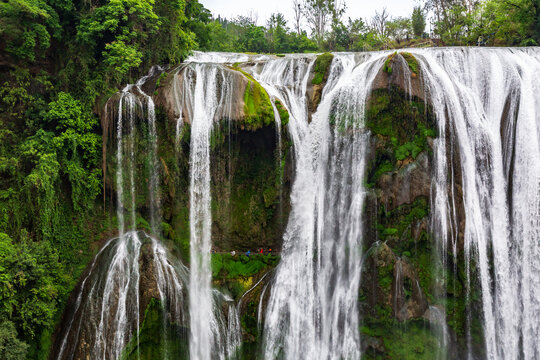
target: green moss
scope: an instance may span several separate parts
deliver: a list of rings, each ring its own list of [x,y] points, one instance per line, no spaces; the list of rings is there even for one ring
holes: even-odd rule
[[[254,131],[265,126],[271,125],[274,121],[274,117],[273,110],[268,93],[266,91],[252,76],[240,68],[235,64],[236,66],[233,65],[233,69],[242,73],[249,81],[249,82],[244,93],[244,120],[241,125],[245,130]]]
[[[213,166],[211,170],[212,180],[212,200],[213,228],[215,232],[214,243],[221,250],[252,251],[259,247],[273,247],[281,242],[281,237],[289,209],[286,164],[290,143],[283,137],[281,152],[276,148],[277,142],[275,127],[266,127],[253,133],[239,130],[228,136],[223,144],[212,151],[212,160]]]
[[[230,279],[245,278],[253,276],[264,270],[275,267],[279,261],[279,256],[268,254],[267,255],[253,254],[249,256],[243,255],[237,255],[233,256],[228,253],[213,253],[211,261],[212,267],[212,271],[214,279]]]
[[[407,52],[400,52],[400,54],[406,61],[414,77],[418,74],[419,65],[417,59],[411,53]]]
[[[441,349],[436,335],[424,321],[419,320],[413,321],[409,321],[403,324],[399,324],[394,320],[387,318],[383,318],[383,320],[368,317],[360,330],[363,335],[378,339],[382,342],[384,349],[384,353],[381,353],[374,348],[368,347],[364,355],[364,359],[400,359],[404,360],[429,359],[433,359],[437,353],[445,353],[447,349]]]
[[[375,157],[368,166],[368,177],[367,184],[373,187],[382,174],[398,170],[401,161],[408,159],[414,160],[423,152],[430,153],[431,149],[428,144],[428,139],[436,136],[434,115],[421,99],[415,98],[409,99],[401,89],[393,85],[388,89],[378,89],[372,92],[367,105],[366,116],[366,125],[377,138],[377,147]]]
[[[383,68],[383,71],[387,73],[389,75],[391,75],[393,71],[392,64],[393,64],[393,60],[397,52],[392,53],[394,54],[389,55],[385,61]]]
[[[145,311],[143,323],[140,326],[138,339],[134,335],[122,353],[121,359],[126,360],[136,359],[147,360],[165,358],[165,355],[178,359],[189,359],[189,347],[187,333],[187,329],[181,327],[177,324],[171,324],[166,321],[163,316],[163,309],[160,301],[152,298]]]
[[[161,86],[161,82],[166,78],[167,78],[168,74],[167,72],[162,72],[164,73],[161,73],[156,82],[155,88],[154,95],[157,95],[158,94],[158,90]]]
[[[168,74],[167,72],[164,72],[160,74],[156,82],[156,88],[162,87],[161,86],[161,81],[166,78],[167,78]]]
[[[221,291],[230,295],[233,299],[238,300],[250,289],[255,285],[260,278],[277,266],[279,260],[279,256],[271,255],[262,255],[258,254],[249,256],[243,255],[237,255],[233,257],[231,254],[227,254],[213,253],[211,260],[213,282],[214,286]]]
[[[393,276],[394,263],[393,258],[388,257],[388,255],[385,256],[385,254],[380,252],[382,248],[377,248],[376,251],[380,254],[376,256],[379,260],[377,264],[377,281],[379,286],[385,291],[390,291],[394,275]],[[385,315],[381,315],[382,317],[387,316]]]
[[[250,335],[254,337],[258,337],[258,323],[256,315],[257,313],[257,303],[253,302],[248,302],[247,311],[243,315],[241,319],[241,325],[245,332]]]
[[[321,84],[327,75],[331,64],[334,57],[334,55],[330,53],[325,53],[318,56],[315,62],[314,67],[314,76],[312,80],[312,85],[317,85]]]
[[[413,237],[413,230],[418,222],[426,218],[429,214],[429,204],[427,199],[423,197],[417,197],[412,204],[404,204],[393,210],[389,211],[383,206],[379,207],[378,222],[377,228],[379,232],[379,237],[383,240],[390,240],[390,244],[394,250],[400,253],[404,251],[411,251],[415,246],[415,240]],[[418,242],[427,238],[427,234],[422,234]]]
[[[389,235],[393,235],[397,234],[398,230],[399,229],[393,228],[386,228],[385,230],[384,228],[383,235],[387,236]]]
[[[276,110],[277,108],[281,121],[281,125],[282,127],[287,125],[289,121],[289,116],[290,118],[289,112],[288,112],[280,101],[276,99],[275,102]]]

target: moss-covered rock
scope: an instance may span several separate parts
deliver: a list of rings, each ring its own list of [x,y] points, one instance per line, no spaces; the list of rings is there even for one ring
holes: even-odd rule
[[[395,52],[388,56],[385,61],[382,71],[388,74],[388,75],[392,75],[394,70],[394,64],[400,57],[404,59],[408,66],[411,73],[411,77],[416,78],[419,72],[419,65],[417,60],[414,55],[408,52]]]
[[[311,80],[308,85],[308,90],[307,88],[309,102],[308,105],[308,120],[311,121],[311,115],[316,112],[321,100],[324,87],[328,79],[331,64],[333,60],[334,55],[330,53],[323,53],[325,54],[318,55],[315,61],[312,72],[310,76]]]
[[[241,72],[249,81],[244,92],[244,117],[239,126],[242,129],[253,131],[269,125],[274,122],[274,115],[273,110],[268,93],[266,91],[251,75],[239,68],[234,68]]]
[[[471,294],[469,298],[463,296],[466,279],[463,257],[459,250],[462,245],[463,222],[457,224],[458,253],[442,254],[430,230],[431,210],[430,206],[433,153],[432,146],[437,135],[435,118],[429,106],[429,94],[425,94],[422,82],[420,63],[411,53],[394,53],[386,59],[375,79],[367,105],[365,122],[373,137],[367,170],[366,186],[370,189],[366,199],[366,229],[368,253],[360,293],[360,299],[365,316],[362,331],[369,340],[366,344],[366,359],[401,358],[432,358],[440,339],[436,326],[429,324],[430,312],[439,309],[445,314],[449,330],[448,358],[459,358],[466,347],[466,333],[470,332],[473,342],[473,352],[481,354],[482,342],[479,300],[480,296],[475,283],[471,284]],[[457,194],[456,206],[458,219],[464,219],[464,214],[459,198],[462,196],[459,163],[452,163],[456,173],[456,188],[447,190]],[[477,308],[477,312],[465,312],[467,308]],[[455,153],[459,149],[446,149]]]
[[[172,358],[177,359],[189,359],[189,330],[177,324],[171,323],[165,318],[162,305],[160,301],[156,299],[152,299],[144,311],[144,318],[141,323],[138,336],[133,336],[121,355],[121,360],[130,360],[134,359],[146,360]]]
[[[323,82],[328,76],[329,69],[331,64],[334,57],[333,53],[325,53],[318,56],[315,62],[314,67],[314,74],[313,78],[311,82],[314,85],[319,85],[323,83]]]
[[[364,345],[364,354],[363,359],[367,360],[386,359],[390,359],[415,360],[420,359],[431,360],[438,354],[444,354],[447,349],[442,349],[438,339],[430,327],[422,320],[410,321],[405,324],[398,324],[390,322],[385,323],[369,319],[361,329],[362,336],[372,340]],[[372,339],[380,339],[376,342]]]
[[[281,245],[282,236],[290,208],[289,197],[292,180],[290,145],[286,138],[281,141],[282,149],[278,148],[277,133],[272,121],[272,125],[254,132],[238,130],[227,136],[224,142],[213,150],[211,155],[213,236],[213,242],[217,250],[228,251],[253,251],[261,247],[279,249]]]
[[[417,60],[414,55],[408,52],[400,52],[400,54],[406,61],[408,65],[411,72],[411,76],[415,78],[418,74],[419,72],[419,65]]]
[[[279,262],[279,256],[270,254],[254,254],[248,255],[241,253],[234,256],[229,253],[214,253],[212,256],[212,273],[214,285],[226,293],[232,296],[233,299],[238,300],[249,290],[268,272],[275,268]]]

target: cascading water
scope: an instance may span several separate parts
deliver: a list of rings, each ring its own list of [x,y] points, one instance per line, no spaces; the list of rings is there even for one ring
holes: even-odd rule
[[[159,195],[159,165],[157,155],[157,137],[154,101],[140,89],[148,77],[153,76],[154,68],[149,75],[140,80],[137,84],[126,87],[119,96],[116,123],[116,171],[117,213],[119,237],[108,242],[95,258],[88,274],[83,281],[73,308],[69,315],[68,327],[62,334],[62,339],[56,359],[92,358],[101,359],[140,358],[139,336],[141,315],[145,312],[141,305],[141,292],[147,292],[160,300],[163,318],[161,333],[163,338],[160,358],[167,359],[187,356],[188,351],[180,346],[169,347],[167,338],[172,324],[180,329],[189,327],[196,335],[190,337],[190,357],[196,359],[219,359],[232,358],[240,344],[240,328],[235,306],[230,304],[225,318],[222,310],[223,304],[229,304],[232,300],[210,288],[209,241],[210,212],[209,201],[209,162],[202,158],[209,153],[209,140],[213,117],[205,117],[204,101],[196,101],[194,112],[200,118],[193,118],[193,143],[191,198],[192,204],[192,257],[193,263],[191,272],[179,261],[172,257],[159,241],[145,233],[136,231],[136,202],[138,182],[135,162],[138,154],[143,152],[138,147],[137,121],[146,108],[147,143],[150,150],[146,155],[148,166],[144,177],[148,179],[149,213],[152,232],[159,237],[160,216]],[[141,272],[148,271],[149,265],[156,288],[140,288]],[[201,83],[196,87],[199,95],[191,94],[191,98],[201,98],[208,83]],[[142,252],[147,243],[151,256],[151,264],[144,263]],[[186,284],[190,284],[190,297],[196,304],[188,308]],[[215,72],[206,73],[200,66],[201,73],[208,74],[209,81],[216,81]],[[124,217],[127,208],[129,223],[127,233]],[[181,342],[183,333],[170,334]],[[223,97],[216,106],[225,103]]]
[[[139,261],[144,243],[152,244],[153,263],[155,268],[160,298],[166,312],[179,324],[184,323],[183,314],[187,311],[183,305],[184,285],[187,281],[186,271],[182,264],[170,258],[161,244],[144,233],[136,231],[136,172],[134,162],[137,132],[135,123],[139,112],[145,107],[128,85],[120,95],[118,102],[118,111],[116,123],[116,169],[117,213],[119,237],[109,241],[96,256],[88,274],[82,283],[68,326],[62,335],[62,342],[56,358],[61,359],[84,358],[117,359],[123,356],[138,358],[140,321],[140,282],[141,270]],[[159,204],[156,196],[159,179],[156,166],[157,136],[155,129],[155,113],[152,99],[143,93],[147,103],[147,114],[151,151],[149,155],[151,170],[148,175],[152,229],[157,232],[157,221]],[[125,218],[126,200],[129,220],[128,231],[126,232]],[[137,349],[135,354],[129,354],[130,348]],[[128,174],[128,184],[124,178],[125,169]]]
[[[211,133],[215,121],[231,117],[227,112],[228,106],[232,101],[230,88],[232,81],[231,75],[220,66],[194,63],[191,70],[195,73],[194,79],[196,79],[192,101],[193,106],[191,124],[190,163],[190,251],[191,255],[190,288],[190,354],[192,358],[203,360],[231,356],[236,346],[226,347],[227,342],[238,346],[239,340],[239,336],[233,333],[221,334],[219,320],[215,316],[215,307],[211,285],[211,272],[210,261],[211,239],[210,148]],[[221,342],[222,335],[238,337],[231,341]],[[234,311],[232,306],[229,311]]]
[[[242,68],[252,74],[268,92],[273,106],[281,151],[281,120],[274,101],[279,100],[289,112],[288,134],[293,143],[295,174],[291,197],[292,208],[283,241],[282,257],[271,282],[263,287],[258,310],[257,322],[263,325],[262,359],[359,359],[361,355],[359,292],[362,269],[363,206],[365,202],[364,175],[371,135],[364,125],[365,108],[373,83],[389,52],[366,54],[335,54],[317,111],[309,117],[308,91],[315,55],[288,55],[282,58],[236,54],[198,53],[179,67],[172,83],[174,106],[177,113],[176,148],[178,152],[184,123],[190,124],[190,270],[172,257],[158,240],[136,230],[137,168],[133,160],[139,152],[136,118],[143,112],[147,121],[149,207],[152,236],[160,237],[158,140],[153,99],[141,90],[144,81],[127,88],[119,95],[116,128],[116,188],[119,237],[109,241],[98,254],[82,282],[59,347],[57,359],[138,357],[141,312],[145,312],[141,297],[141,259],[148,243],[156,285],[154,297],[160,300],[163,312],[162,332],[167,339],[171,322],[190,332],[189,357],[202,360],[234,358],[241,342],[238,310],[232,300],[211,287],[211,228],[210,153],[213,130],[218,122],[233,119],[233,94],[237,96],[234,72],[223,63],[247,62]],[[426,99],[438,122],[438,135],[433,144],[432,216],[431,229],[444,270],[453,255],[456,274],[459,253],[463,247],[467,291],[468,335],[466,347],[469,358],[530,360],[540,358],[540,165],[539,86],[533,75],[540,73],[540,49],[460,49],[410,50],[419,62]],[[432,357],[453,358],[445,353],[451,334],[441,302],[430,306],[424,315],[439,336],[442,351]],[[472,308],[480,289],[485,354],[473,351]],[[177,357],[174,349],[163,348],[163,359]],[[435,297],[443,298],[447,289],[438,285]],[[411,95],[411,78],[405,78],[405,92]],[[396,280],[394,292],[402,297],[404,291]]]
[[[540,89],[534,75],[540,72],[540,51],[536,49],[525,50],[509,49],[459,49],[434,51],[414,51],[421,63],[428,94],[439,123],[439,137],[435,149],[436,166],[434,211],[437,225],[435,233],[445,251],[455,254],[457,246],[456,197],[454,182],[460,180],[463,190],[463,204],[466,220],[464,231],[464,250],[469,292],[476,279],[471,266],[475,266],[481,290],[486,359],[536,359],[540,357],[540,326],[538,320],[540,316],[540,200],[540,129],[539,125],[540,103],[537,93]],[[457,179],[452,168],[453,158],[459,159],[461,179]],[[469,332],[468,347],[470,352],[471,341]]]
[[[290,112],[289,131],[294,143],[296,167],[296,176],[291,197],[292,209],[284,239],[282,258],[275,277],[266,313],[264,332],[264,358],[309,359],[359,359],[360,355],[358,296],[361,268],[362,209],[364,200],[363,179],[366,152],[369,136],[363,125],[364,107],[371,83],[380,68],[381,61],[374,61],[370,56],[340,55],[335,58],[318,110],[309,124],[306,90],[314,58],[291,57],[268,62],[256,76],[269,93],[282,101]],[[382,55],[378,54],[373,57],[380,60]]]

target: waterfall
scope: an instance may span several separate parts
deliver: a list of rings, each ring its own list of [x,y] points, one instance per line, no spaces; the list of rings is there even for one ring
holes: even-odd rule
[[[267,359],[360,359],[358,293],[361,269],[362,211],[364,200],[363,180],[365,164],[365,157],[369,136],[363,125],[364,108],[371,82],[379,69],[381,53],[374,56],[336,55],[318,110],[309,124],[306,91],[314,58],[292,56],[268,62],[256,76],[269,93],[282,101],[290,112],[289,132],[294,144],[296,175],[291,196],[292,210],[284,238],[281,262],[277,269],[266,312],[263,355]]]
[[[159,301],[161,317],[161,359],[188,357],[199,360],[236,359],[241,343],[240,304],[212,287],[212,197],[211,156],[217,131],[231,131],[232,121],[241,120],[243,99],[237,99],[240,87],[237,63],[266,89],[272,106],[277,134],[277,166],[282,167],[282,145],[292,142],[294,177],[290,198],[291,208],[283,239],[280,263],[275,270],[261,278],[246,293],[260,291],[256,320],[262,331],[258,357],[265,359],[358,359],[362,358],[361,316],[359,298],[363,261],[370,257],[363,253],[366,195],[365,174],[373,137],[364,124],[366,105],[375,81],[390,51],[358,54],[334,54],[316,112],[310,114],[313,71],[317,55],[287,55],[279,58],[267,55],[197,53],[173,71],[168,101],[176,118],[170,138],[180,159],[183,132],[189,130],[189,189],[181,189],[189,193],[190,269],[164,247],[161,237],[160,162],[158,154],[162,128],[157,126],[155,98],[143,93],[145,82],[156,75],[159,68],[114,96],[106,108],[114,110],[116,213],[119,236],[105,243],[84,275],[64,321],[67,326],[60,332],[55,359],[95,358],[104,359],[141,358],[143,321],[150,299]],[[465,329],[463,359],[531,360],[540,358],[540,116],[540,85],[534,76],[540,73],[540,49],[477,49],[455,48],[451,49],[410,49],[419,64],[424,99],[437,120],[437,138],[433,140],[432,169],[429,233],[433,236],[435,259],[427,266],[432,275],[442,274],[427,299],[421,315],[439,341],[440,349],[433,357],[439,359],[454,358],[460,350],[452,349],[457,336],[447,318],[445,298],[449,288],[445,271],[464,281]],[[394,309],[406,295],[402,283],[418,265],[394,254]],[[137,229],[142,184],[149,185],[145,204],[150,222],[148,233]],[[403,90],[413,102],[413,79],[406,75]],[[289,112],[289,123],[282,130],[278,104]],[[170,338],[185,342],[185,348],[167,346]],[[417,279],[413,281],[415,293],[428,293]],[[146,159],[144,171],[137,164],[137,157]],[[478,333],[476,319],[483,323]]]
[[[184,335],[181,330],[189,327],[191,332],[189,351],[192,359],[232,359],[240,344],[240,325],[235,307],[231,299],[210,288],[210,243],[209,140],[215,113],[208,114],[203,92],[216,80],[217,68],[208,70],[202,66],[195,66],[202,80],[206,74],[207,82],[197,83],[196,92],[191,98],[204,100],[195,102],[192,135],[191,179],[192,261],[191,271],[169,253],[159,240],[161,219],[159,185],[158,138],[156,124],[155,106],[152,98],[143,92],[141,85],[160,68],[155,68],[135,85],[128,85],[118,96],[116,120],[116,174],[118,237],[108,241],[96,256],[81,285],[73,307],[68,314],[68,325],[61,335],[61,339],[56,359],[94,358],[98,359],[141,358],[139,339],[142,316],[145,310],[141,303],[142,292],[160,300],[162,317],[161,332],[161,358],[166,359],[187,356],[187,349],[167,344],[169,336],[181,342]],[[136,202],[140,175],[147,179],[149,211],[152,236],[137,230]],[[141,116],[145,118],[148,131],[146,135],[147,148],[139,148],[140,135],[137,130]],[[141,153],[147,158],[145,174],[138,174],[137,158]],[[142,271],[150,272],[152,279],[141,289]],[[222,97],[216,99],[215,106],[223,106],[229,99]],[[169,334],[172,324],[180,329],[177,334]],[[215,86],[209,90],[221,94],[220,89]],[[190,307],[187,290],[188,283]]]
[[[211,287],[210,253],[211,249],[211,220],[210,197],[210,137],[213,124],[216,104],[215,99],[216,85],[215,70],[209,73],[203,70],[201,64],[195,68],[197,81],[194,96],[194,113],[191,130],[190,161],[190,197],[191,201],[190,214],[191,273],[190,282],[190,329],[191,333],[190,342],[190,353],[193,358],[203,360],[210,359],[214,347],[212,329],[217,321],[213,317],[213,309]],[[208,91],[209,97],[204,92]]]
[[[226,322],[216,313],[219,298],[226,302],[231,300],[214,293],[211,286],[211,268],[210,263],[211,241],[211,222],[210,163],[210,143],[214,123],[221,120],[230,120],[230,107],[232,97],[233,79],[229,71],[218,65],[199,63],[192,59],[193,63],[185,70],[188,75],[184,76],[182,85],[184,101],[182,107],[187,106],[191,116],[190,169],[190,256],[191,260],[189,296],[190,308],[190,357],[202,360],[218,358],[223,359],[232,357],[240,343],[239,325],[233,304],[228,307],[230,321]]]
[[[428,50],[414,50],[422,67],[428,94],[439,123],[439,137],[435,149],[436,166],[434,211],[438,225],[436,234],[444,249],[455,254],[457,246],[455,213],[457,196],[455,182],[459,180],[463,189],[462,199],[466,220],[464,231],[464,246],[468,288],[469,292],[476,281],[480,283],[486,356],[489,359],[535,359],[540,357],[540,326],[538,320],[540,316],[540,242],[540,163],[540,129],[538,120],[540,112],[539,86],[535,76],[540,70],[539,50],[497,49],[460,49]],[[453,158],[459,159],[461,178],[457,178],[452,169]],[[468,292],[467,301],[472,299]],[[469,351],[471,341],[469,332]]]

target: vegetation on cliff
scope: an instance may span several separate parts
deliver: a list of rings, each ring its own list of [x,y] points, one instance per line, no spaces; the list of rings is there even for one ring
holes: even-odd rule
[[[180,62],[197,44],[193,30],[197,19],[192,16],[195,2],[159,0],[138,1],[124,0],[95,2],[91,6],[82,2],[11,0],[0,4],[0,150],[0,232],[8,234],[9,240],[2,239],[5,263],[1,273],[6,276],[17,269],[27,272],[28,278],[13,274],[4,296],[6,308],[0,317],[0,323],[9,330],[0,334],[9,338],[13,324],[20,340],[30,344],[28,358],[46,358],[51,334],[67,297],[90,258],[97,249],[97,244],[114,226],[115,219],[103,208],[102,197],[103,181],[101,171],[101,133],[97,114],[106,99],[122,85],[144,73],[150,65]]]
[[[115,233],[116,218],[103,203],[114,201],[112,194],[103,194],[108,182],[102,176],[102,138],[98,115],[109,96],[147,71],[152,64],[178,64],[194,49],[283,53],[334,50],[365,50],[427,44],[472,45],[537,45],[540,41],[540,3],[536,0],[490,0],[465,6],[458,2],[427,1],[436,16],[432,34],[425,34],[425,13],[418,8],[410,20],[379,16],[379,26],[358,19],[345,22],[336,8],[325,27],[315,35],[300,27],[290,30],[283,16],[275,13],[265,26],[258,26],[253,17],[239,17],[233,20],[215,19],[197,0],[120,0],[84,2],[79,1],[7,0],[0,4],[0,184],[0,358],[47,358],[51,334],[69,293],[103,238]],[[265,148],[257,148],[241,129],[232,133],[217,132],[212,153],[223,175],[215,174],[214,198],[227,201],[213,204],[213,214],[232,213],[230,218],[215,216],[216,242],[225,249],[247,249],[255,240],[274,246],[288,215],[286,190],[289,142],[285,139],[282,150],[268,144],[276,144],[273,113],[268,93],[248,74],[249,83],[244,96],[246,118],[245,130],[260,131],[256,138]],[[375,189],[383,176],[394,175],[430,151],[429,142],[435,135],[428,110],[420,99],[404,100],[404,95],[392,89],[376,91],[368,107],[367,125],[380,141],[373,162],[369,167],[367,184]],[[157,108],[163,126],[158,129],[159,137],[165,139],[159,149],[159,160],[164,169],[163,237],[177,245],[184,260],[189,261],[189,219],[187,194],[189,127],[185,126],[179,152],[174,147],[176,140],[166,136],[174,132]],[[389,241],[397,255],[408,258],[417,268],[421,285],[429,297],[432,293],[428,234],[414,239],[410,228],[429,214],[428,201],[420,196],[416,201],[377,211],[376,237]],[[463,306],[459,300],[462,279],[457,278],[446,302],[450,313],[449,323],[458,334],[464,323]],[[333,55],[324,53],[317,59],[313,85],[323,85]],[[229,168],[223,157],[232,138],[240,141],[231,147],[237,162]],[[418,63],[410,53],[401,52],[413,74],[419,74]],[[142,215],[147,211],[144,199],[138,198],[140,228],[148,226]],[[275,101],[284,126],[290,116],[281,102]],[[388,288],[389,274],[382,274],[383,287]],[[384,66],[388,75],[393,72],[390,59]],[[242,156],[246,147],[256,150]],[[311,6],[302,11],[321,11]]]
[[[325,53],[317,56],[314,67],[314,76],[312,80],[312,85],[320,85],[323,81],[328,75],[328,72],[333,59],[334,55],[330,53]]]

